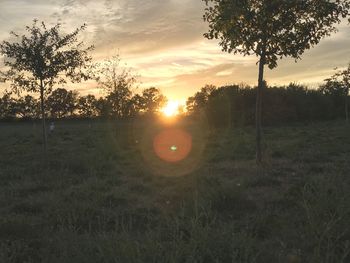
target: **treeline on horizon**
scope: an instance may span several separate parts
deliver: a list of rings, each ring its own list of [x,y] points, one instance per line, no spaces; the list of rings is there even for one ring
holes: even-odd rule
[[[125,119],[133,117],[137,115],[152,115],[159,111],[160,108],[165,105],[167,99],[157,88],[151,87],[143,90],[141,94],[133,94],[131,90],[128,86],[123,86],[110,93],[106,96],[98,98],[94,95],[90,94],[82,96],[76,91],[59,88],[55,89],[46,99],[45,116],[52,119],[83,118],[95,118],[100,117],[104,118]],[[0,120],[13,120],[17,119],[30,120],[41,118],[40,99],[29,95],[16,97],[6,92],[0,100]]]
[[[349,97],[341,84],[333,81],[328,81],[317,89],[311,89],[304,85],[293,83],[286,86],[265,86],[263,94],[264,101],[263,106],[263,124],[272,125],[294,122],[307,122],[338,119],[346,117],[347,105],[346,101]],[[152,87],[144,90],[141,94],[134,94],[129,90],[122,94],[110,94],[104,97],[97,98],[91,94],[81,97],[77,91],[69,91],[63,88],[56,89],[47,97],[46,116],[52,119],[82,118],[127,119],[143,116],[152,116],[157,115],[166,102],[166,97],[156,88]],[[224,127],[253,125],[255,120],[256,87],[235,84],[218,87],[207,85],[195,94],[187,99],[186,110],[180,109],[183,115],[195,118],[200,118],[204,115],[211,127]],[[23,119],[27,120],[34,119],[40,119],[40,101],[31,95],[15,98],[6,93],[0,100],[0,120],[6,120]]]
[[[272,125],[296,122],[308,122],[346,118],[347,102],[350,99],[345,90],[338,82],[328,81],[316,89],[311,89],[304,85],[292,83],[286,86],[267,86],[266,82],[263,91],[262,119],[264,124],[268,125]],[[189,114],[196,116],[204,113],[211,127],[225,127],[253,125],[255,121],[256,87],[252,87],[245,85],[230,85],[217,88],[208,84],[187,100],[187,109]]]

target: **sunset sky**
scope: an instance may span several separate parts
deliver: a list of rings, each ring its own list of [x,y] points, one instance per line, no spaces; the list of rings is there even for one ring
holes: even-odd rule
[[[255,84],[257,77],[256,57],[243,57],[231,54],[223,53],[215,41],[206,40],[203,36],[209,26],[202,20],[205,4],[200,0],[46,0],[0,0],[0,40],[8,39],[10,30],[22,34],[25,25],[30,25],[35,17],[49,25],[53,25],[58,22],[62,23],[64,30],[68,32],[86,22],[88,27],[82,38],[87,45],[95,45],[93,56],[96,61],[107,58],[119,53],[123,61],[136,73],[140,75],[141,88],[153,86],[160,88],[167,97],[174,100],[182,100],[193,94],[206,84],[213,84],[219,86],[224,84],[239,83]],[[272,71],[266,70],[266,79],[269,84],[287,84],[292,81],[315,86],[332,73],[334,67],[344,67],[350,60],[350,26],[344,23],[339,28],[339,32],[331,37],[322,41],[320,45],[305,53],[302,60],[295,64],[294,60],[286,59],[280,61],[278,68]],[[79,85],[78,89],[82,94],[97,93],[94,83],[84,84]]]

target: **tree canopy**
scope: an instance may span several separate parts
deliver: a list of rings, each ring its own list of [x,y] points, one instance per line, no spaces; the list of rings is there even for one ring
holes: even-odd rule
[[[43,21],[40,25],[35,19],[31,27],[27,26],[26,30],[30,35],[20,35],[14,32],[10,32],[16,41],[3,41],[0,45],[0,54],[5,55],[5,66],[9,69],[5,74],[6,80],[12,81],[11,86],[16,91],[26,90],[35,92],[39,91],[42,84],[46,93],[50,93],[54,84],[61,83],[66,83],[68,77],[72,82],[77,82],[89,79],[88,65],[92,58],[88,54],[93,49],[93,45],[83,49],[83,43],[78,41],[78,34],[86,28],[85,24],[71,33],[67,34],[63,34],[59,31],[62,25],[58,24],[48,29]]]
[[[342,18],[349,17],[350,0],[203,0],[206,4],[205,12],[202,18],[209,23],[209,31],[203,35],[209,39],[219,39],[219,43],[223,51],[236,54],[249,55],[255,55],[259,57],[259,69],[256,102],[256,111],[255,115],[256,123],[256,159],[258,166],[262,161],[262,151],[261,147],[262,127],[262,91],[264,87],[264,66],[266,65],[271,69],[277,67],[277,62],[279,58],[286,57],[291,57],[298,60],[304,52],[319,43],[321,39],[336,31],[335,24],[341,23]]]
[[[0,54],[5,56],[5,66],[9,69],[3,75],[2,79],[11,81],[11,86],[12,90],[18,93],[23,90],[31,92],[40,92],[40,98],[44,146],[45,152],[47,141],[46,135],[45,114],[45,96],[50,94],[54,85],[65,83],[68,78],[73,82],[78,82],[91,78],[89,64],[92,59],[88,52],[94,47],[83,48],[83,42],[78,42],[78,34],[86,28],[85,24],[68,34],[62,34],[60,31],[61,24],[58,24],[48,29],[43,21],[39,25],[36,19],[31,26],[26,26],[27,35],[20,35],[12,31],[11,34],[15,39],[13,42],[7,41],[0,42]]]
[[[346,18],[349,14],[350,0],[236,0],[203,0],[207,5],[203,19],[209,23],[209,30],[204,36],[209,39],[219,39],[223,51],[236,54],[264,56],[264,64],[268,65],[271,69],[276,67],[278,59],[287,56],[299,59],[305,50],[309,49],[319,43],[321,39],[329,35],[337,30],[334,25],[341,22],[341,18]]]

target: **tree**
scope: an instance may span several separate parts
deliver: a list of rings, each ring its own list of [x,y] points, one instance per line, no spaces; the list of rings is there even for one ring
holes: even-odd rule
[[[318,44],[321,39],[336,31],[334,25],[341,22],[341,18],[346,18],[349,14],[350,0],[344,0],[226,0],[203,0],[206,4],[205,13],[203,17],[205,21],[209,23],[209,31],[203,35],[209,39],[219,39],[219,43],[223,51],[230,53],[246,55],[255,55],[259,58],[258,62],[259,66],[258,83],[256,101],[256,158],[257,164],[261,164],[262,160],[261,141],[261,121],[262,95],[264,83],[264,68],[266,64],[271,69],[276,68],[278,59],[289,56],[296,60],[300,58],[304,51]]]
[[[117,90],[110,93],[106,98],[106,99],[109,104],[110,109],[111,111],[110,113],[112,117],[121,118],[128,117],[130,114],[130,100],[132,97],[132,92],[125,86],[120,86]]]
[[[11,98],[10,94],[6,93],[5,93],[1,99],[0,97],[0,119],[12,119],[16,117],[16,103],[15,99]]]
[[[97,80],[100,88],[104,90],[107,94],[106,99],[110,107],[112,116],[119,118],[123,118],[129,116],[131,111],[131,105],[130,101],[132,97],[132,90],[136,82],[136,77],[127,69],[123,67],[120,67],[120,56],[113,56],[111,59],[103,61],[102,63],[98,63],[94,66],[97,68]]]
[[[109,103],[105,98],[101,97],[96,101],[95,105],[98,117],[99,116],[105,118],[109,117],[111,114],[111,107]]]
[[[157,112],[160,108],[164,106],[167,100],[165,96],[162,94],[160,90],[154,87],[153,87],[143,90],[141,98],[141,111],[148,114],[153,114]]]
[[[350,79],[350,63],[346,69],[337,71],[336,73],[329,78],[325,80],[326,84],[321,86],[321,90],[324,94],[333,96],[336,98],[344,98],[345,113],[345,117],[346,123],[349,123],[349,101]]]
[[[83,48],[83,42],[78,42],[78,34],[86,28],[85,24],[71,33],[65,34],[60,34],[60,23],[48,29],[43,21],[40,25],[35,19],[31,27],[27,26],[26,29],[29,35],[19,35],[13,32],[10,34],[18,41],[14,42],[4,41],[0,44],[0,53],[6,57],[5,66],[9,68],[5,75],[5,79],[12,82],[11,87],[13,91],[19,92],[23,90],[31,92],[40,92],[40,98],[43,136],[44,148],[46,152],[47,141],[45,119],[45,96],[50,94],[55,84],[59,84],[66,83],[67,78],[74,82],[78,82],[90,78],[88,67],[91,58],[88,54],[92,47]]]
[[[16,103],[16,113],[22,117],[23,118],[29,118],[33,119],[38,117],[40,114],[40,104],[37,99],[29,95],[26,95],[26,96],[19,98]]]
[[[97,102],[96,98],[94,95],[88,94],[90,95],[80,97],[78,100],[78,102],[77,107],[79,115],[86,118],[90,118],[97,115],[97,110],[96,106]]]
[[[206,104],[210,95],[216,88],[214,85],[211,85],[207,84],[203,87],[202,87],[200,91],[195,93],[195,95],[187,99],[186,104],[187,111],[190,113],[198,113]]]
[[[71,91],[67,91],[67,90],[63,88],[59,88],[55,90],[54,90],[50,96],[47,99],[48,108],[53,118],[60,118],[64,117],[71,116],[74,114],[74,110],[76,109],[78,93],[77,92]]]
[[[143,109],[143,97],[139,94],[134,94],[131,99],[130,102],[130,114],[131,116],[135,116],[141,113],[142,113]]]

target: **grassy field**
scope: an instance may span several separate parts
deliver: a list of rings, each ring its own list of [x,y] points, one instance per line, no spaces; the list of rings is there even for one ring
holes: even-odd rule
[[[265,159],[264,166],[258,174],[254,159],[254,128],[234,128],[230,130],[209,130],[206,125],[184,122],[176,124],[177,128],[185,130],[193,136],[192,150],[186,159],[178,163],[167,163],[159,159],[153,152],[153,138],[160,131],[170,127],[164,124],[115,123],[109,122],[67,121],[56,123],[56,130],[49,137],[47,156],[43,156],[39,123],[0,123],[0,262],[51,262],[80,262],[84,263],[109,262],[157,262],[172,263],[209,262],[268,263],[277,262],[338,263],[350,261],[350,127],[340,122],[333,122],[264,128],[264,143]]]

